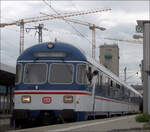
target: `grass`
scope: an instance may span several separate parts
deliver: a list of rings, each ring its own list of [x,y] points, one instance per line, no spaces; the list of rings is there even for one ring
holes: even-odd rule
[[[146,114],[148,113],[142,113],[144,114],[140,114],[135,117],[135,120],[138,122],[148,122],[150,119],[150,115]]]

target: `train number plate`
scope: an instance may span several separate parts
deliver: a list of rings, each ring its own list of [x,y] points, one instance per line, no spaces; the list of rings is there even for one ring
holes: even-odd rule
[[[50,104],[52,102],[52,98],[50,97],[43,97],[42,99],[42,103],[45,104]]]

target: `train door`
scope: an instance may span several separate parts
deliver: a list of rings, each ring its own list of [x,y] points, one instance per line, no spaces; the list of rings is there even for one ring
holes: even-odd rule
[[[94,115],[95,111],[95,98],[96,88],[98,85],[98,79],[99,81],[98,77],[99,79],[98,72],[99,71],[95,70],[97,69],[89,65],[87,67],[87,72],[88,70],[87,75],[88,80],[89,84],[88,87],[88,91],[91,92],[92,96],[91,98],[91,102],[90,105],[91,103],[90,107],[91,105],[91,110],[93,113],[93,114],[95,118],[95,113]]]
[[[95,99],[96,95],[96,87],[98,86],[97,83],[98,85],[98,80],[99,76],[98,75],[98,71],[96,70],[93,71],[92,85],[92,106],[93,116],[95,119],[95,109],[96,97]]]

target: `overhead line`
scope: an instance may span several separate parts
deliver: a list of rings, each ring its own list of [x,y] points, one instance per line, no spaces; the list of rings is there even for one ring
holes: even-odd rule
[[[71,24],[63,18],[60,19],[62,19],[74,29],[80,36],[84,38],[92,45],[92,42],[88,39],[79,31]],[[44,0],[42,1],[49,7],[58,15],[61,14],[59,13],[51,6]]]

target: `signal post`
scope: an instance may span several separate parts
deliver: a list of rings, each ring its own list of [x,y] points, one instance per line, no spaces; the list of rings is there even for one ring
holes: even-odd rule
[[[143,106],[144,110],[143,108],[144,113],[146,113],[150,114],[150,20],[137,20],[137,24],[138,24],[136,28],[136,31],[140,33],[143,33],[143,83],[144,87]]]

